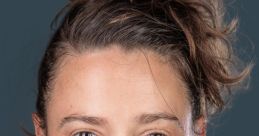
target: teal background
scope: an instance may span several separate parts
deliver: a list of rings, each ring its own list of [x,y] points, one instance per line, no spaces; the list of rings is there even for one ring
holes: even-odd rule
[[[34,106],[37,88],[36,83],[38,65],[51,35],[50,24],[57,12],[64,6],[67,1],[63,0],[1,0],[0,5],[0,79],[0,122],[0,135],[13,136],[23,136],[19,127],[24,126],[33,132],[31,117],[31,113],[35,110]],[[230,108],[226,110],[223,114],[214,119],[213,123],[209,129],[208,136],[259,136],[259,91],[257,90],[259,83],[258,65],[255,65],[253,70],[249,89],[237,94],[233,100]],[[236,45],[238,47],[242,47],[244,50],[238,52],[247,60],[252,57],[255,63],[258,63],[258,55],[259,51],[258,47],[259,41],[259,7],[258,9],[259,1],[255,0],[244,1],[240,0],[231,0],[227,1],[227,6],[230,12],[229,17],[233,17],[233,15],[238,15],[240,20],[238,35],[239,39]],[[250,55],[251,57],[246,57]]]

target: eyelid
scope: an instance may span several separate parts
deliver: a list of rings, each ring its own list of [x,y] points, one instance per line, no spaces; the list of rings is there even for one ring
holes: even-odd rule
[[[167,130],[154,128],[155,129],[148,129],[141,133],[141,136],[147,136],[153,133],[159,133],[163,134],[167,136],[169,136],[169,132]]]
[[[69,136],[73,136],[78,133],[83,132],[89,132],[95,134],[97,136],[103,136],[102,133],[101,133],[98,131],[94,129],[91,129],[83,128],[81,129],[77,129],[72,131],[69,135]]]

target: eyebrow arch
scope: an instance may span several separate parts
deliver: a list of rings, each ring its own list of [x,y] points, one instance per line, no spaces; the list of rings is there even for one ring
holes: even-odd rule
[[[174,115],[166,113],[153,113],[151,114],[143,114],[137,117],[136,118],[137,122],[140,124],[148,124],[154,122],[158,120],[166,120],[174,122],[176,122],[178,126],[179,125],[182,129],[182,126],[179,119]]]
[[[98,126],[102,126],[108,123],[107,122],[106,120],[102,118],[89,116],[77,115],[73,115],[66,117],[62,119],[61,123],[59,125],[59,129],[61,129],[65,124],[73,122],[81,122],[92,125]]]

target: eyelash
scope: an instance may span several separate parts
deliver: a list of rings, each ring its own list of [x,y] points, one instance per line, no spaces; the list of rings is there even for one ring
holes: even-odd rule
[[[73,135],[74,136],[96,136],[96,134],[92,132],[84,131],[80,132],[78,132]],[[155,135],[162,136],[168,136],[166,134],[159,132],[153,132],[144,136],[157,136]],[[84,134],[86,135],[83,135]]]
[[[71,136],[99,136],[103,135],[99,132],[93,129],[80,129],[76,130],[69,135]]]
[[[168,136],[167,132],[165,132],[162,130],[152,130],[152,132],[146,132],[145,131],[144,136],[157,136],[155,135],[162,136]]]
[[[79,131],[81,132],[77,132],[71,136],[96,136],[98,135],[93,132],[87,131]],[[152,136],[156,135],[161,136],[169,136],[165,133],[160,131],[155,132],[157,131],[155,131],[150,133],[149,132],[145,132],[144,135],[145,136]]]
[[[71,136],[97,136],[98,135],[93,132],[87,131],[79,131],[81,132],[77,132]],[[89,134],[90,134],[91,135],[89,135]]]

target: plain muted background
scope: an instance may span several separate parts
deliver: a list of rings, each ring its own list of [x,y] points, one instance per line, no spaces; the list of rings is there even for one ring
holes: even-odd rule
[[[50,24],[56,14],[68,1],[64,0],[1,0],[0,5],[0,90],[1,91],[0,98],[0,135],[13,136],[21,136],[23,135],[20,128],[22,126],[33,132],[31,117],[31,113],[35,110],[35,102],[37,87],[37,72],[39,63],[52,33],[53,33],[50,28]],[[223,114],[214,119],[213,125],[210,125],[208,136],[259,136],[259,92],[257,88],[259,87],[259,72],[258,65],[255,64],[252,74],[250,86],[247,90],[237,94],[233,100],[230,108],[226,110]],[[258,10],[259,1],[255,0],[227,0],[226,5],[230,12],[229,17],[233,17],[233,15],[239,16],[240,22],[238,33],[237,32],[239,39],[235,45],[244,49],[237,51],[247,60],[252,57],[256,64],[258,63],[257,55],[259,52],[258,46],[259,42],[259,8]]]

